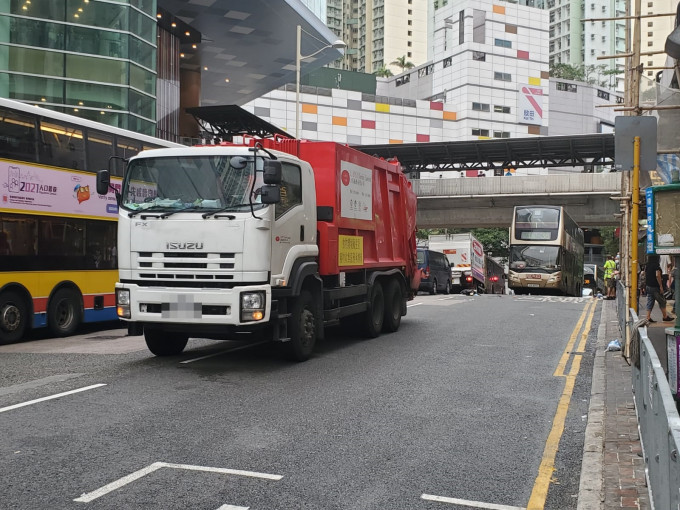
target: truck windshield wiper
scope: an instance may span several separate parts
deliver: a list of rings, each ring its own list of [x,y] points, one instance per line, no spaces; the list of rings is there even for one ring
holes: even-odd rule
[[[159,218],[164,219],[174,214],[181,212],[191,211],[195,211],[203,209],[201,206],[193,205],[182,208],[168,211],[167,211],[161,214]]]
[[[202,216],[203,219],[207,219],[209,217],[219,215],[219,217],[226,217],[231,220],[235,219],[237,216],[230,214],[219,214],[229,210],[234,209],[234,207],[240,207],[238,206],[228,206],[204,213]]]
[[[129,218],[148,212],[158,212],[167,210],[169,208],[166,206],[157,205],[153,205],[142,209],[138,209],[129,213],[128,216]]]

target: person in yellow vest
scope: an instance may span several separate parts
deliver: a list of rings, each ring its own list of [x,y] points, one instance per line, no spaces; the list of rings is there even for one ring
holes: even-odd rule
[[[604,265],[604,278],[606,282],[607,286],[607,294],[606,299],[615,299],[616,295],[616,280],[614,274],[616,268],[616,264],[612,255],[608,255],[607,260]]]

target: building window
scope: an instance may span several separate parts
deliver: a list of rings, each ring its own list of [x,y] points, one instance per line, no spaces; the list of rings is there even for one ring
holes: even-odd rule
[[[575,93],[577,92],[577,86],[574,84],[567,83],[558,81],[557,83],[556,81],[556,89],[560,91],[563,91]]]
[[[610,94],[607,92],[600,90],[598,90],[597,93],[598,98],[600,98],[608,101],[610,98]]]
[[[648,41],[647,46],[649,47],[653,46],[653,41]]]
[[[486,12],[483,10],[473,9],[473,42],[478,43],[485,43],[485,20]]]
[[[481,136],[488,137],[489,135],[489,130],[487,129],[472,129],[472,135],[475,136]]]
[[[477,51],[473,51],[473,60],[478,61],[485,61],[486,53]]]
[[[407,34],[409,35],[407,36],[412,36],[412,31],[409,30]]]
[[[463,44],[464,42],[464,10],[460,10],[462,11],[459,11],[459,24],[458,22],[459,30],[459,44]]]
[[[496,138],[510,138],[510,132],[502,131],[494,131],[493,133],[493,137]]]
[[[510,73],[494,72],[494,79],[496,80],[509,82],[512,81],[511,75]]]
[[[496,38],[494,41],[495,46],[497,46],[506,48],[510,48],[513,46],[512,45],[511,41]]]
[[[443,60],[443,67],[446,68],[450,66],[451,66],[452,62],[452,57],[448,57]]]
[[[511,112],[510,107],[506,106],[499,105],[495,105],[494,108],[494,112],[497,113],[510,114]]]
[[[474,111],[489,112],[490,110],[490,105],[481,103],[473,102],[472,105],[472,110]]]
[[[412,52],[407,52],[407,57],[411,58],[412,56]]]

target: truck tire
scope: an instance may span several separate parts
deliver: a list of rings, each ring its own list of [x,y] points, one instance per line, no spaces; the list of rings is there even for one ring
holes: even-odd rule
[[[387,282],[385,289],[385,306],[383,324],[383,330],[386,332],[395,332],[399,329],[402,315],[401,314],[401,307],[403,298],[401,286],[396,279],[392,279]]]
[[[289,330],[290,340],[283,345],[286,351],[286,355],[290,360],[302,362],[307,360],[312,356],[316,341],[316,316],[314,310],[314,301],[310,292],[304,289],[298,298],[294,300],[291,309],[291,316],[289,326]]]
[[[81,297],[79,293],[72,289],[68,288],[61,288],[52,297],[49,302],[47,313],[47,318],[48,328],[51,334],[56,337],[64,337],[74,334],[82,321],[83,309]]]
[[[364,332],[368,338],[375,338],[380,335],[383,325],[385,310],[385,305],[384,294],[382,286],[377,280],[369,291],[369,299],[368,308],[364,313]]]
[[[0,294],[0,344],[5,344],[19,341],[23,336],[27,328],[29,319],[29,308],[26,302],[19,293],[10,290]]]
[[[180,354],[186,346],[188,341],[188,336],[177,333],[170,333],[155,329],[144,327],[144,336],[148,348],[155,356],[171,356]]]

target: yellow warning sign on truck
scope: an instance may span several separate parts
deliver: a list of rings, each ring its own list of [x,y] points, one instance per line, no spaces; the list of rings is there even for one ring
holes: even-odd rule
[[[359,266],[363,265],[364,258],[363,253],[363,237],[359,236],[338,235],[338,248],[339,252],[338,261],[338,266]]]

